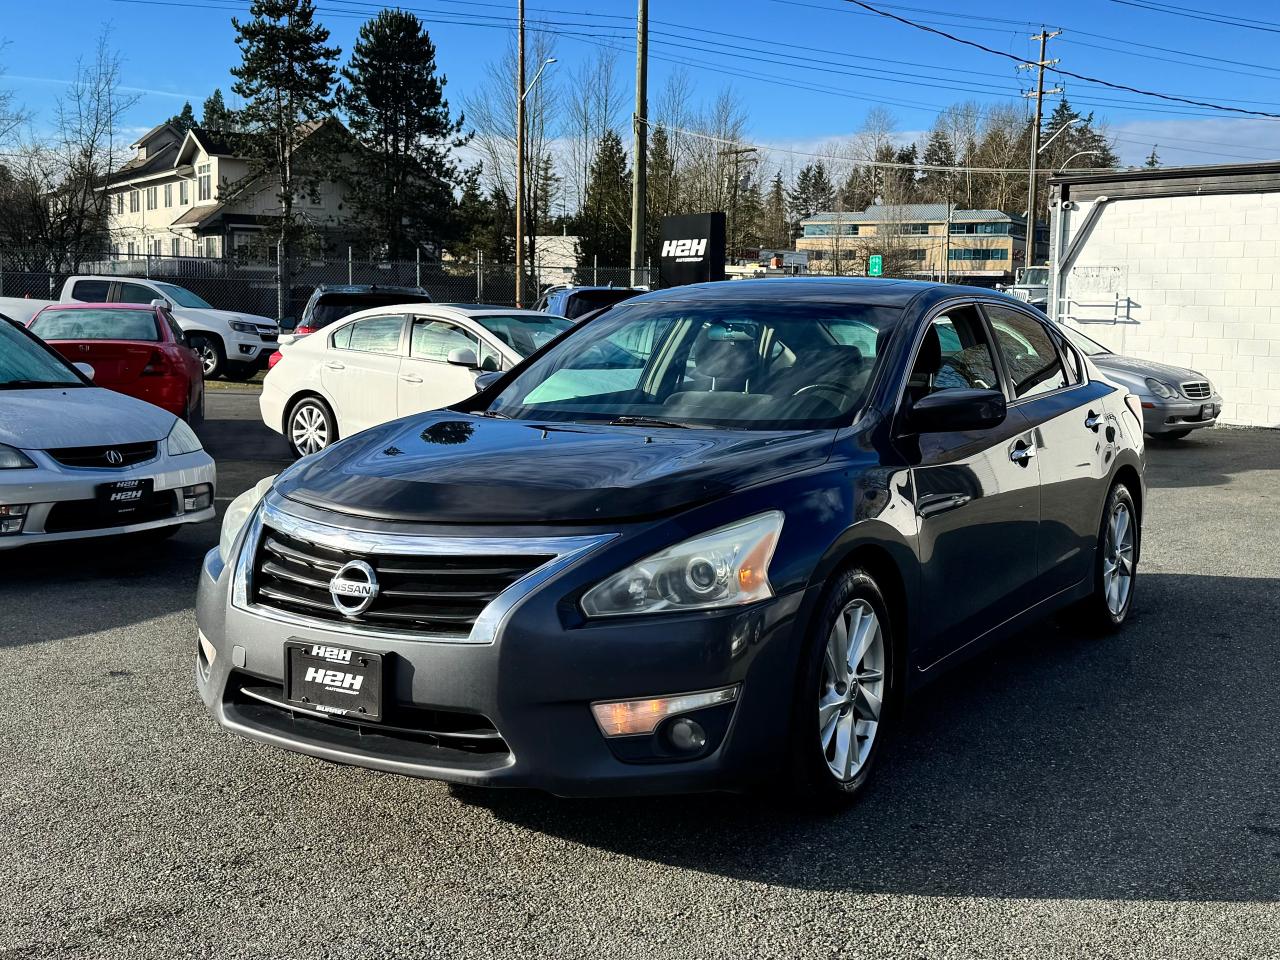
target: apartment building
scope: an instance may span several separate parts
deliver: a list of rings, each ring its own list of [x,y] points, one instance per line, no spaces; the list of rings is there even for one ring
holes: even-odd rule
[[[252,177],[250,163],[237,148],[236,137],[196,128],[184,132],[165,122],[149,131],[134,144],[135,155],[114,172],[108,183],[110,250],[118,258],[220,257],[237,254],[259,260],[273,255],[263,232],[279,215],[275,188],[263,177]],[[344,237],[346,187],[338,181],[321,181],[316,191],[296,198],[296,209],[308,222],[317,236],[339,243]],[[328,124],[342,125],[329,119],[308,126],[307,139],[318,134]]]
[[[967,210],[940,203],[925,204],[875,205],[859,211],[822,212],[801,221],[801,236],[796,239],[796,250],[807,252],[809,273],[860,275],[866,271],[868,255],[881,255],[886,275],[941,279],[991,286],[1012,280],[1015,268],[1024,264],[1026,244],[1025,219],[995,210]],[[1040,263],[1049,251],[1047,229],[1042,226],[1037,230],[1036,259]]]

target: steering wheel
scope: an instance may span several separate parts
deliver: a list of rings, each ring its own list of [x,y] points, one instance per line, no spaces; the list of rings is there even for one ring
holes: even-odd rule
[[[828,396],[834,394],[836,398],[833,404],[837,407],[843,409],[846,400],[853,394],[849,385],[839,381],[832,381],[828,380],[806,385],[795,391],[791,396],[798,397],[806,392],[819,391]]]

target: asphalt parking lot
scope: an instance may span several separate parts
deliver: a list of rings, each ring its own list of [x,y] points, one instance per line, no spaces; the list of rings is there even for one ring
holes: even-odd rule
[[[8,888],[0,912],[0,957],[830,957],[1280,957],[1280,433],[1221,429],[1149,450],[1149,501],[1135,615],[1124,634],[1099,641],[1052,622],[1015,639],[936,684],[917,700],[871,791],[857,807],[831,819],[805,816],[750,798],[714,796],[636,801],[564,801],[531,793],[480,793],[324,763],[239,740],[213,727],[193,690],[194,590],[200,557],[218,538],[215,524],[190,529],[157,548],[110,542],[0,557],[0,872]],[[261,428],[252,395],[211,393],[203,439],[219,461],[221,503],[284,463],[283,441]]]

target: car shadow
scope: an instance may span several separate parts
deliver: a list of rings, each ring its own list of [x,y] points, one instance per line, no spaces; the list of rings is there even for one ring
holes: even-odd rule
[[[1280,581],[1265,579],[1152,574],[1142,577],[1134,617],[1122,634],[1089,638],[1056,621],[1029,630],[936,682],[915,698],[866,795],[852,809],[821,817],[765,798],[716,795],[599,801],[566,801],[539,794],[454,790],[464,801],[483,805],[504,821],[616,854],[764,884],[835,892],[902,893],[955,897],[1273,901],[1280,899],[1280,797],[1277,793],[1280,666],[1272,626],[1280,612]]]
[[[1148,486],[1163,488],[1197,488],[1227,484],[1238,474],[1261,469],[1280,470],[1280,433],[1272,428],[1208,428],[1195,431],[1184,439],[1176,440],[1148,437],[1146,441],[1147,465],[1146,479]]]

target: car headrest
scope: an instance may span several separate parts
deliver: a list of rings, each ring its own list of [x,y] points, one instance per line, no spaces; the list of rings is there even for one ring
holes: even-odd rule
[[[706,339],[696,344],[693,357],[697,373],[702,376],[717,379],[743,380],[753,375],[758,365],[757,342],[753,339],[723,340]]]
[[[931,324],[922,343],[912,374],[935,375],[941,370],[943,359],[941,344],[936,329]]]

